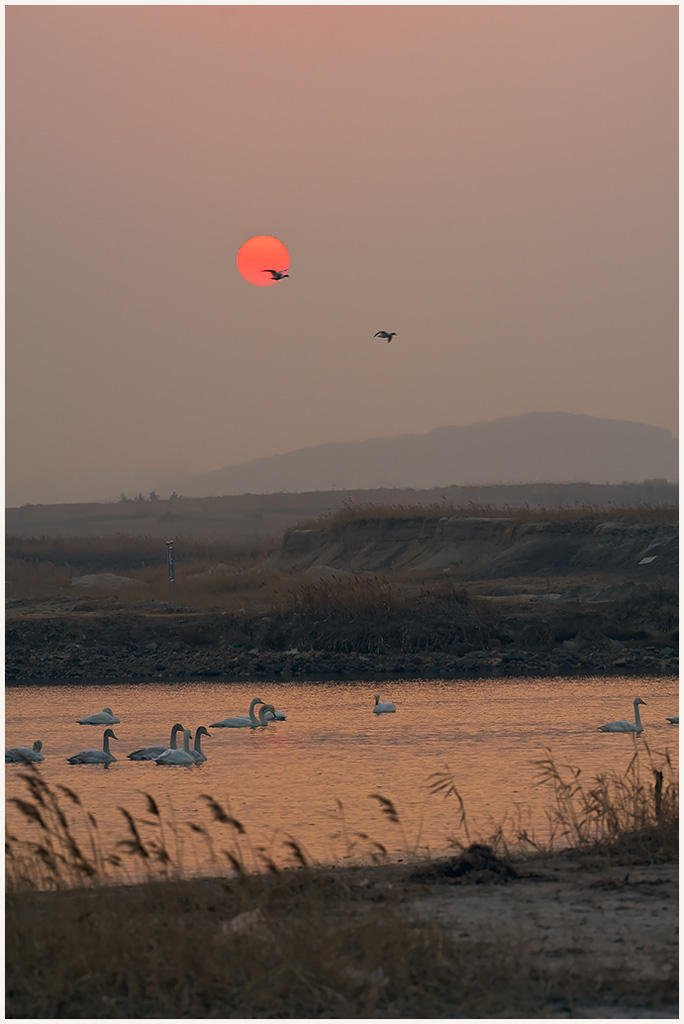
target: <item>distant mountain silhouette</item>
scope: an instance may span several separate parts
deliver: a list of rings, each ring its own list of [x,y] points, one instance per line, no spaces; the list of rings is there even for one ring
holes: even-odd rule
[[[439,428],[425,434],[413,434],[351,442],[329,443],[250,461],[177,481],[173,489],[189,498],[247,493],[256,494],[381,487],[424,488],[458,485],[553,482],[623,483],[658,478],[678,480],[678,441],[665,429],[632,422],[558,412],[533,413],[470,425]]]

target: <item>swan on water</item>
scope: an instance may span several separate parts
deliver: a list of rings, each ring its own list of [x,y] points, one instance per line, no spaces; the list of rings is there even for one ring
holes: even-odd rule
[[[267,722],[274,721],[283,721],[286,719],[286,715],[283,711],[275,710],[273,705],[263,705],[265,706],[259,709],[259,717],[261,721],[262,715]]]
[[[182,732],[184,728],[180,723],[175,723],[171,730],[170,741],[169,746],[162,745],[150,746],[136,750],[126,756],[132,760],[140,760],[149,761],[154,760],[167,750],[177,748],[176,735],[178,731]]]
[[[676,716],[666,718],[668,722],[672,724],[679,724],[679,717],[678,715]]]
[[[635,721],[623,720],[616,720],[599,727],[599,731],[606,732],[627,732],[640,734],[644,727],[640,719],[639,708],[640,704],[647,705],[641,698],[637,697],[633,700],[634,708]]]
[[[196,763],[189,746],[191,730],[185,728],[183,738],[183,749],[168,749],[155,759],[155,763],[161,765],[193,765]]]
[[[212,723],[209,728],[242,728],[246,727],[253,728],[259,726],[259,722],[254,711],[256,704],[264,704],[261,698],[256,697],[251,702],[248,716],[237,716]]]
[[[103,745],[102,749],[86,749],[75,755],[65,759],[71,764],[107,764],[117,760],[109,749],[109,738],[118,739],[111,728],[107,728],[104,733],[103,738]]]
[[[396,707],[394,703],[390,702],[379,702],[379,694],[374,694],[375,701],[375,705],[372,710],[376,714],[396,712]]]
[[[92,715],[83,717],[77,720],[77,724],[106,725],[110,725],[120,723],[120,719],[114,715],[111,708],[105,707],[103,711]]]
[[[270,721],[274,720],[275,709],[273,705],[269,704],[264,704],[259,710],[258,716],[259,720],[259,725],[262,727],[267,727]]]
[[[207,730],[204,726],[200,726],[195,732],[194,743],[194,748],[189,751],[195,762],[203,762],[208,759],[201,749],[201,737],[204,735],[211,738]]]
[[[40,740],[36,740],[33,744],[32,748],[25,747],[5,748],[5,763],[36,762],[44,761],[44,754],[41,753],[42,743]]]

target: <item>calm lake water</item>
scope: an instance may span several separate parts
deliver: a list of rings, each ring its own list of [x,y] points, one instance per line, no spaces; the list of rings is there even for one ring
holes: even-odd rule
[[[345,838],[338,803],[342,803],[348,835],[360,832],[383,844],[395,860],[413,849],[435,855],[448,852],[450,835],[465,839],[456,800],[429,793],[429,776],[448,767],[465,806],[471,839],[485,839],[499,825],[521,823],[540,839],[549,834],[545,811],[552,803],[551,792],[538,784],[536,761],[550,753],[558,764],[581,766],[583,780],[609,770],[625,771],[636,748],[662,763],[666,749],[677,766],[679,729],[665,720],[679,711],[677,678],[613,678],[585,679],[498,679],[463,681],[272,683],[172,682],[164,684],[12,688],[6,689],[6,746],[30,745],[41,738],[45,759],[39,768],[46,781],[71,787],[97,819],[101,844],[108,851],[127,834],[120,806],[136,817],[149,820],[144,792],[152,795],[183,837],[185,869],[210,870],[206,848],[187,823],[209,827],[219,850],[230,847],[231,827],[213,823],[202,794],[210,794],[244,824],[253,851],[260,846],[280,864],[291,862],[286,840],[293,836],[312,859],[331,864],[362,858],[369,845],[360,838],[352,852]],[[171,726],[177,721],[192,730],[232,715],[245,714],[254,695],[272,703],[288,717],[263,729],[213,729],[202,745],[209,760],[189,769],[129,761],[125,754],[151,743],[168,743]],[[108,705],[121,720],[110,748],[119,760],[110,766],[69,766],[65,758],[89,747],[102,747],[103,726],[78,726],[75,719],[101,710]],[[597,726],[614,719],[632,718],[635,695],[647,702],[641,710],[646,731],[640,736],[597,733]],[[6,798],[26,795],[19,765],[6,765]],[[6,824],[18,837],[34,836],[33,827],[8,803]],[[374,691],[397,704],[396,714],[373,715]],[[402,825],[391,822],[371,793],[393,800]],[[82,827],[76,808],[67,802],[64,807],[78,832]],[[252,867],[261,863],[258,853],[252,852]]]

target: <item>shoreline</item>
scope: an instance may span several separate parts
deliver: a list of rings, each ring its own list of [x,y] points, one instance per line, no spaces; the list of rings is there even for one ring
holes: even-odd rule
[[[159,603],[144,608],[98,607],[98,601],[56,597],[13,601],[6,610],[5,683],[12,686],[66,682],[128,682],[212,679],[231,681],[397,680],[422,678],[468,680],[499,677],[676,676],[679,670],[675,593],[668,588],[630,595],[631,605],[616,601],[583,604],[555,601],[525,602],[511,594],[500,603],[433,591],[361,581],[349,586],[295,590],[286,609],[278,607],[276,590],[260,607],[248,603],[234,611],[170,609]]]
[[[153,658],[144,645],[129,645],[115,652],[96,643],[93,650],[74,655],[62,644],[56,644],[38,654],[32,648],[7,640],[5,686],[13,687],[68,684],[73,685],[106,685],[211,680],[223,682],[363,682],[406,681],[418,678],[473,681],[479,679],[532,677],[537,678],[621,676],[670,678],[678,676],[678,658],[655,647],[644,647],[626,652],[588,650],[569,655],[564,651],[499,651],[480,650],[458,656],[440,653],[414,654],[389,653],[374,655],[318,651],[224,653],[220,650],[210,653],[199,650],[169,652],[168,658],[156,652]]]

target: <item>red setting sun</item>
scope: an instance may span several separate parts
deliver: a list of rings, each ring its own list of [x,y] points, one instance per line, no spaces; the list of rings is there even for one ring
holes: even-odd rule
[[[290,260],[288,251],[284,244],[273,236],[258,235],[250,238],[242,245],[237,254],[237,265],[239,272],[244,279],[252,284],[263,287],[272,285],[280,279],[274,275],[279,274],[284,276],[289,267]]]

